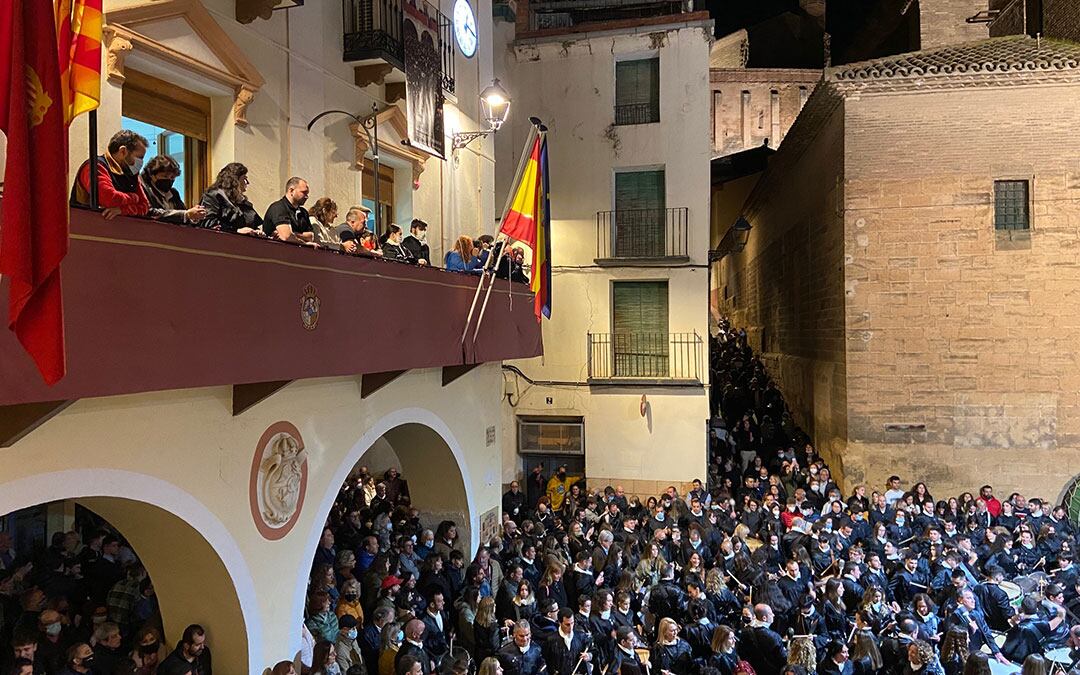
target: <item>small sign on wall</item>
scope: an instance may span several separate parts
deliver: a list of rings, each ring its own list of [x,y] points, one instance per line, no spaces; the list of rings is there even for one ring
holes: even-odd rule
[[[480,539],[481,545],[485,545],[500,534],[499,508],[495,507],[482,514],[480,518]]]
[[[486,446],[490,447],[495,444],[496,436],[496,427],[494,425],[486,427]]]

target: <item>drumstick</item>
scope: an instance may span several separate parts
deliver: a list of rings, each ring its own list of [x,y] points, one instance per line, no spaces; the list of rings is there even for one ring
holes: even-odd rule
[[[850,643],[857,629],[857,625],[853,625],[851,631],[848,636],[846,642]]]
[[[586,654],[588,654],[588,651],[583,651],[579,657],[577,662],[571,672],[571,675],[577,672],[578,668],[583,661]]]

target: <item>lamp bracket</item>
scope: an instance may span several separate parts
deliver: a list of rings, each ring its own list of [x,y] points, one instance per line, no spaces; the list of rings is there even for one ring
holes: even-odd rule
[[[482,131],[458,132],[453,134],[452,141],[452,146],[453,150],[462,149],[475,140],[489,135],[495,132],[495,128]]]

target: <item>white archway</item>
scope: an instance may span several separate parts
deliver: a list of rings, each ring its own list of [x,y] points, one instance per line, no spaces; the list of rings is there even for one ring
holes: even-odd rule
[[[217,556],[228,574],[235,592],[247,637],[247,668],[258,668],[262,658],[262,622],[252,576],[245,559],[234,539],[217,517],[192,495],[172,484],[148,475],[124,470],[91,468],[60,471],[33,475],[0,484],[0,514],[54,501],[69,499],[121,499],[152,506],[183,521],[202,537]],[[153,577],[153,569],[147,569]]]
[[[463,449],[448,426],[438,415],[424,408],[404,408],[386,415],[370,427],[343,458],[329,479],[328,488],[316,507],[315,518],[305,544],[305,551],[314,552],[322,535],[323,528],[338,495],[341,486],[355,466],[376,441],[396,429],[413,425],[426,427],[436,434],[450,451],[460,473],[470,527],[470,550],[476,550],[479,542],[479,526],[471,521],[478,516],[471,488],[472,484]],[[306,603],[307,574],[299,575],[294,593],[290,632],[295,641],[290,647],[289,654],[298,651],[302,619]]]

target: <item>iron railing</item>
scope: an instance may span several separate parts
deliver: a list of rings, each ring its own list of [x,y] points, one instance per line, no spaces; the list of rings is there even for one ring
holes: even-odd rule
[[[624,209],[597,212],[597,260],[688,258],[688,207],[675,207],[663,209]]]
[[[656,123],[660,121],[660,107],[659,100],[646,102],[614,105],[614,112],[615,125],[622,126]]]
[[[588,377],[591,382],[648,381],[667,381],[700,383],[703,360],[703,341],[696,332],[686,333],[588,333]]]
[[[440,60],[439,77],[444,90],[452,94],[455,89],[455,41],[452,34],[452,21],[426,0],[343,0],[343,60],[347,62],[380,59],[404,71],[404,42],[403,38],[404,4],[408,3],[427,18],[432,26],[438,25],[436,49]]]
[[[563,29],[583,24],[604,22],[625,19],[672,15],[693,11],[693,0],[530,0],[529,8],[530,18],[530,29]]]

